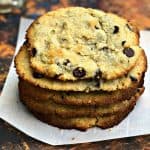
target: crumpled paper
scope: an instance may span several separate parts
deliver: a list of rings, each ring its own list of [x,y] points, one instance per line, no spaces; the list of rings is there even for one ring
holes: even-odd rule
[[[127,118],[123,120],[120,124],[110,129],[104,130],[95,127],[90,129],[85,132],[80,131],[76,130],[65,130],[45,124],[37,119],[30,113],[28,111],[20,102],[18,96],[18,89],[17,85],[18,81],[14,66],[14,62],[12,62],[8,76],[0,98],[0,118],[6,121],[10,124],[31,137],[40,141],[53,145],[58,145],[71,144],[89,142],[99,141],[118,138],[129,137],[139,135],[150,134],[150,69],[147,71],[145,79],[145,86],[146,88],[144,93],[141,97],[133,111],[129,114]],[[17,44],[16,53],[22,44],[24,40],[25,32],[28,27],[32,21],[28,19],[22,18],[20,24],[18,40]],[[150,60],[150,32],[146,31],[141,31],[141,40],[140,38],[141,46],[145,49],[148,59],[148,65]]]

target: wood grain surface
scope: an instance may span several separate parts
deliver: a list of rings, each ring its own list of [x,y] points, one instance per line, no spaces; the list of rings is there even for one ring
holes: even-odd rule
[[[143,29],[150,30],[150,0],[26,0],[25,4],[22,9],[14,8],[12,12],[7,14],[0,14],[0,93],[2,89],[9,69],[9,68],[15,49],[18,29],[20,17],[23,16],[29,18],[36,18],[41,15],[50,10],[54,10],[62,7],[75,6],[79,6],[95,8],[104,10],[108,12],[112,12],[124,17],[129,20],[133,22],[137,25],[139,29]],[[88,143],[71,145],[63,146],[52,146],[42,143],[31,138],[12,127],[4,121],[0,120],[0,150],[59,150],[80,150],[84,149],[89,150],[102,150],[106,149],[119,150],[150,150],[150,135],[140,136],[136,137],[119,139],[93,143]]]

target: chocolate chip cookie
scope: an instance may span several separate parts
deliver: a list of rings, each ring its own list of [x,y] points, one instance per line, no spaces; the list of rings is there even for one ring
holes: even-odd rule
[[[26,97],[28,96],[29,99],[33,99],[41,103],[49,103],[49,101],[53,101],[55,103],[70,107],[71,106],[92,106],[94,107],[101,106],[105,107],[112,104],[115,104],[122,101],[130,99],[137,91],[137,87],[138,88],[143,86],[143,82],[144,76],[143,76],[140,82],[135,82],[132,86],[132,87],[126,89],[113,91],[112,92],[102,91],[93,91],[88,93],[84,92],[80,92],[74,91],[76,92],[70,91],[57,91],[41,88],[30,83],[20,78],[19,81],[19,87],[21,95],[22,95]]]
[[[34,85],[39,86],[46,89],[60,91],[86,91],[86,92],[103,90],[104,91],[113,91],[121,89],[126,89],[130,87],[132,87],[133,83],[139,82],[141,79],[143,74],[146,70],[147,66],[146,57],[144,52],[142,49],[142,52],[134,68],[127,74],[122,77],[115,79],[111,80],[107,80],[99,79],[97,76],[97,79],[89,80],[70,81],[61,81],[56,79],[48,78],[44,77],[44,75],[39,73],[40,72],[34,72],[30,66],[29,55],[27,51],[27,47],[24,45],[19,52],[16,57],[15,62],[17,72],[21,78],[33,84]]]
[[[78,7],[71,7],[69,8],[61,9],[47,13],[36,20],[35,20],[27,31],[27,35],[26,36],[28,44],[28,50],[30,54],[30,64],[33,69],[34,70],[49,77],[54,78],[61,80],[71,80],[92,79],[96,80],[100,78],[108,80],[115,79],[119,77],[124,75],[133,68],[141,54],[142,50],[139,46],[139,37],[137,29],[124,19],[113,14],[107,13],[101,11],[88,8],[89,9]]]

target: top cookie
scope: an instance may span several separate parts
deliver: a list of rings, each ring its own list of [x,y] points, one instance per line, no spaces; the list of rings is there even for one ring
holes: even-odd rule
[[[54,77],[61,80],[74,80],[92,78],[101,78],[109,80],[117,78],[125,74],[134,67],[138,57],[140,56],[141,50],[137,45],[139,44],[137,30],[125,20],[113,14],[103,12],[98,10],[81,8],[82,7],[69,7],[71,8],[60,9],[56,11],[49,12],[36,20],[32,24],[28,30],[26,35],[28,43],[28,47],[30,54],[30,63],[32,68],[38,72],[43,74],[49,77]]]

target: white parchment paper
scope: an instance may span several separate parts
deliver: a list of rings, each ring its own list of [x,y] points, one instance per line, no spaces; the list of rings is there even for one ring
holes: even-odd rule
[[[87,142],[107,140],[108,139],[113,139],[117,138],[134,136],[139,135],[150,134],[150,69],[147,71],[145,79],[145,85],[146,89],[144,93],[138,102],[135,108],[129,115],[129,116],[118,125],[110,129],[104,130],[97,128],[92,128],[86,131],[87,132],[83,132],[76,130],[65,130],[45,124],[38,120],[28,112],[24,106],[20,102],[18,96],[18,90],[17,85],[18,81],[14,66],[14,63],[12,63],[7,79],[0,98],[0,117],[21,131],[30,136],[36,139],[49,144],[53,145],[57,145],[70,144]],[[32,21],[32,20],[22,18],[21,20],[18,39],[16,53],[24,40],[25,31]],[[145,49],[149,62],[150,58],[150,32],[146,31],[141,31],[141,46]]]

